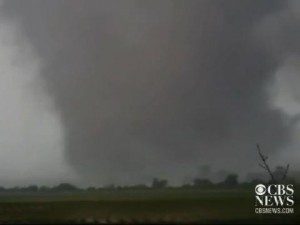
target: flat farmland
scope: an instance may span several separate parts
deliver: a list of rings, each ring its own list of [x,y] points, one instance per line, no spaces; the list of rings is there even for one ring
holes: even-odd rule
[[[220,223],[237,224],[258,223],[262,224],[273,223],[283,223],[287,224],[300,222],[299,213],[300,208],[296,201],[294,208],[294,214],[271,214],[255,214],[255,199],[253,189],[209,189],[205,190],[197,189],[171,188],[164,189],[145,189],[141,190],[121,189],[86,191],[81,191],[57,193],[0,193],[0,223],[47,223],[68,224],[81,223],[92,224],[107,224],[111,223],[138,224],[160,223],[177,224],[216,224]]]

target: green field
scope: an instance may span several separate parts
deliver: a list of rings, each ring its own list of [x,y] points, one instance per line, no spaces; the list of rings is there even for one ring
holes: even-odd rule
[[[270,223],[300,223],[299,212],[300,208],[296,201],[294,208],[294,214],[268,215],[258,215],[254,213],[254,196],[253,189],[213,189],[207,190],[166,188],[168,189],[122,190],[111,190],[83,191],[64,193],[13,193],[4,193],[0,194],[0,223],[104,223],[144,224],[151,223],[172,223],[177,224],[210,223],[259,223],[263,224]]]

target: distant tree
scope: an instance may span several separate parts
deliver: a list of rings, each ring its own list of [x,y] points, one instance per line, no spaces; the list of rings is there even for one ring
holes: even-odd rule
[[[219,180],[221,181],[224,180],[228,175],[229,174],[231,173],[226,170],[222,169],[220,170],[218,170],[215,175],[218,181]]]
[[[71,184],[67,183],[62,183],[57,186],[52,188],[52,190],[57,191],[74,191],[79,190],[77,187]]]
[[[152,188],[163,188],[167,187],[168,183],[167,180],[163,179],[154,178],[152,182]]]
[[[238,175],[236,174],[229,174],[225,179],[223,182],[224,185],[228,187],[233,187],[237,185],[238,185]]]
[[[286,176],[285,172],[286,174],[286,172],[285,168],[282,166],[277,166],[273,172],[273,175],[275,180],[279,180]]]
[[[138,185],[133,185],[128,188],[137,189],[146,189],[149,187],[147,185],[143,184],[136,184]]]
[[[16,186],[9,189],[14,192],[18,192],[22,189],[18,186]]]
[[[37,185],[31,185],[22,189],[24,190],[23,191],[33,192],[37,192],[39,188],[38,187]]]
[[[273,173],[275,180],[276,181],[282,183],[290,184],[291,183],[295,183],[295,179],[291,178],[293,177],[287,176],[287,172],[285,167],[281,166],[277,166],[274,171]]]
[[[39,189],[39,191],[44,192],[48,192],[52,189],[49,187],[45,186],[41,186]]]
[[[113,184],[107,184],[109,185],[105,185],[104,188],[105,189],[116,189],[117,187]]]
[[[193,180],[193,186],[196,187],[207,187],[212,186],[212,182],[208,179],[201,179],[197,178]]]
[[[96,191],[96,188],[94,187],[89,187],[85,190],[90,191]]]

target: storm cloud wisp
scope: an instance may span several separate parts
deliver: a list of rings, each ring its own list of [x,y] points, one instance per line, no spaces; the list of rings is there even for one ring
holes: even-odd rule
[[[268,44],[265,28],[268,18],[276,18],[288,9],[290,2],[281,1],[92,1],[7,1],[3,3],[2,9],[7,19],[18,21],[23,37],[29,40],[38,55],[44,63],[40,73],[62,119],[65,135],[65,155],[69,163],[86,182],[98,184],[117,183],[123,184],[145,182],[157,176],[169,178],[173,182],[179,182],[203,163],[230,170],[246,169],[256,163],[255,143],[260,142],[265,146],[265,151],[277,154],[290,143],[295,129],[289,122],[289,117],[269,95],[269,87],[273,85],[278,69],[290,54],[280,40],[272,42],[278,49]],[[291,39],[300,32],[292,26],[284,29]],[[279,52],[285,52],[284,57],[278,57]],[[296,45],[294,55],[299,53]],[[282,24],[292,24],[289,20]],[[274,34],[277,38],[281,34]]]

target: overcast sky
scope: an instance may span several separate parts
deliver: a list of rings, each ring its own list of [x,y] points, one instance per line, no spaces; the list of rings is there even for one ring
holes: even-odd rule
[[[260,143],[264,152],[270,156],[272,165],[289,162],[293,170],[298,168],[300,157],[300,128],[298,121],[300,117],[300,24],[300,1],[231,0],[166,1],[92,1],[77,0],[69,1],[56,0],[36,1],[1,1],[0,9],[0,185],[6,186],[36,184],[52,185],[64,181],[72,182],[81,185],[128,184],[149,182],[154,177],[168,178],[175,185],[197,175],[200,165],[210,165],[214,171],[223,170],[238,172],[241,176],[254,170],[259,170],[255,145]]]

